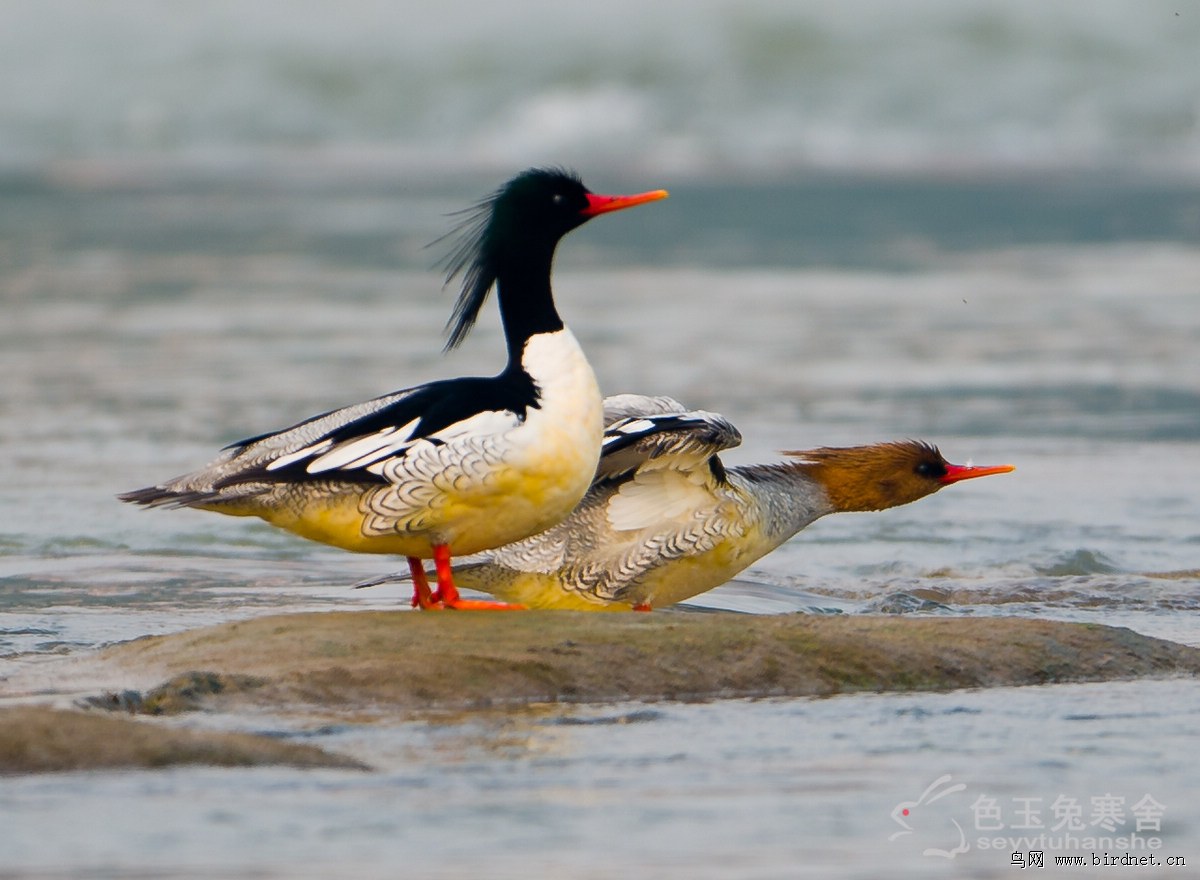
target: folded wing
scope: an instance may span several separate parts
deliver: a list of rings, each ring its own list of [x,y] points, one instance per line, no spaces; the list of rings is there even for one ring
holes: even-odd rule
[[[545,532],[487,553],[484,563],[523,572],[556,573],[566,589],[592,593],[603,599],[620,599],[642,573],[663,562],[711,549],[735,524],[722,514],[726,476],[717,452],[740,444],[740,433],[725,417],[704,411],[687,410],[671,399],[623,395],[605,400],[606,423],[602,455],[595,480],[582,502],[566,520]]]
[[[354,484],[400,485],[410,480],[427,481],[449,462],[461,468],[483,467],[491,460],[498,435],[521,424],[528,404],[525,400],[489,400],[485,407],[472,392],[475,379],[458,379],[427,384],[319,415],[284,430],[240,441],[226,448],[216,460],[198,471],[119,497],[149,506],[205,506],[240,500],[270,491],[282,485],[308,481]]]

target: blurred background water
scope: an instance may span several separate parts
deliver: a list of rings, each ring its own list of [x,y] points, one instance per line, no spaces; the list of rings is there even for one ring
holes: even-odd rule
[[[1195,54],[1200,22],[1186,4],[1016,0],[807,3],[714,0],[612,1],[601,7],[519,0],[500,6],[457,0],[436,5],[355,0],[335,9],[314,0],[216,1],[198,5],[119,0],[99,5],[62,0],[31,4],[5,0],[3,34],[0,158],[15,163],[116,155],[189,159],[205,165],[236,164],[289,151],[324,152],[349,164],[372,155],[422,172],[471,166],[503,169],[548,161],[710,175],[730,167],[761,176],[802,167],[946,171],[1133,166],[1156,173],[1198,170]]]
[[[955,487],[905,509],[825,519],[699,605],[752,612],[1013,614],[1107,623],[1200,645],[1200,63],[1200,15],[1185,4],[1100,2],[606,3],[602,9],[566,4],[219,2],[0,3],[0,678],[114,641],[281,610],[403,605],[402,588],[350,592],[349,584],[397,564],[305,543],[259,524],[194,512],[148,513],[117,504],[113,494],[197,467],[225,443],[436,376],[496,371],[504,354],[493,312],[459,352],[439,353],[451,299],[432,270],[449,217],[522,168],[545,163],[575,166],[598,192],[669,187],[670,201],[590,224],[563,242],[555,278],[561,310],[587,349],[605,390],[665,394],[730,416],[747,440],[729,461],[768,461],[778,450],[920,436],[957,462],[1016,463],[1016,474]],[[371,877],[410,862],[430,876],[478,876],[483,866],[544,876],[604,876],[650,864],[656,876],[795,876],[814,852],[822,876],[930,876],[948,866],[888,847],[889,809],[944,773],[1021,796],[1151,794],[1168,804],[1166,849],[1200,859],[1195,773],[1181,736],[1200,708],[1192,681],[940,695],[664,707],[624,724],[631,707],[316,728],[329,746],[365,750],[386,772],[370,779],[284,773],[83,774],[0,785],[0,874],[295,876],[340,864]],[[154,809],[67,842],[55,816],[141,800]],[[466,854],[397,832],[396,817],[448,824],[466,808],[460,831],[482,841]],[[971,852],[954,862],[955,876],[1000,876],[1010,854]],[[218,854],[182,843],[196,825],[223,842]],[[726,733],[662,752],[700,729]],[[295,736],[296,721],[260,724]],[[458,744],[429,752],[426,736]],[[614,859],[609,834],[630,846]],[[296,842],[323,840],[321,857]]]

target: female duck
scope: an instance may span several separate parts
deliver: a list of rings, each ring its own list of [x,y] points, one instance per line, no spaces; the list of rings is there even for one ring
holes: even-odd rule
[[[622,395],[605,400],[606,427],[602,456],[592,486],[572,515],[543,533],[491,551],[459,568],[459,585],[532,607],[589,610],[643,610],[673,604],[719,586],[822,516],[835,512],[880,510],[913,502],[958,481],[1013,471],[1013,466],[976,467],[948,464],[935,447],[914,441],[790,452],[785,462],[725,468],[717,453],[742,442],[737,429],[721,416],[703,411],[689,411],[671,398]],[[390,576],[361,584],[366,586],[396,578]]]

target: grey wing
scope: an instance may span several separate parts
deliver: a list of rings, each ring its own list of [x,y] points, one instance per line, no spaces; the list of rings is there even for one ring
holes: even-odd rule
[[[687,407],[675,399],[665,396],[650,396],[627,393],[607,396],[603,401],[604,413],[604,424],[606,428],[613,423],[620,420],[634,417],[663,415],[688,412]]]
[[[701,410],[685,410],[671,398],[649,398],[632,395],[623,395],[605,400],[606,426],[603,439],[601,456],[594,481],[609,479],[637,469],[652,460],[667,457],[673,459],[676,466],[683,467],[712,459],[718,467],[720,463],[715,457],[720,451],[740,445],[742,437],[736,427],[721,415]],[[639,402],[662,405],[660,411],[654,411],[657,407],[645,406],[639,410],[627,405],[610,407],[610,401],[621,400],[624,405],[636,397]],[[614,415],[623,414],[609,420],[610,412]],[[667,409],[668,404],[678,407]]]
[[[430,496],[460,479],[468,479],[502,454],[497,441],[521,421],[515,412],[502,408],[465,412],[439,420],[426,418],[432,404],[447,391],[479,380],[461,379],[427,384],[319,415],[281,431],[235,443],[205,468],[152,487],[120,495],[123,500],[150,506],[209,505],[270,493],[285,485],[308,481],[374,487],[367,498],[368,528],[387,534],[402,518],[424,512]]]
[[[182,506],[234,499],[267,491],[281,479],[305,469],[329,455],[337,455],[366,434],[377,439],[376,448],[402,449],[417,422],[413,415],[398,424],[391,418],[410,406],[418,389],[407,389],[310,418],[282,431],[265,434],[232,444],[205,467],[154,486],[123,494],[120,499],[149,506]],[[366,473],[364,478],[371,482],[383,480],[376,474]]]

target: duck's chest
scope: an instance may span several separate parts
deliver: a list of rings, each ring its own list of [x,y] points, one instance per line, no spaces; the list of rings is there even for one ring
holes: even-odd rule
[[[510,436],[512,465],[536,478],[538,474],[577,474],[585,488],[590,482],[600,455],[603,427],[603,404],[596,378],[572,333],[565,328],[554,333],[540,334],[527,341],[521,364],[537,387],[537,404],[527,410],[523,423]]]

